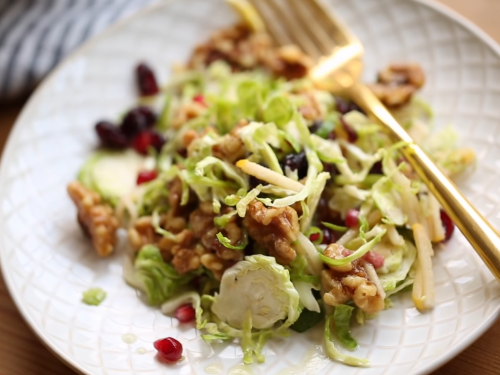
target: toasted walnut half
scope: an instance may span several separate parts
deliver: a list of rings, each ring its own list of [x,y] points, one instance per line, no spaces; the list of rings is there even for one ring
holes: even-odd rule
[[[294,46],[276,47],[270,38],[266,33],[258,33],[252,32],[246,25],[236,25],[236,26],[223,29],[213,34],[207,41],[196,48],[188,63],[189,68],[199,69],[209,65],[215,61],[220,60],[224,61],[230,65],[233,70],[239,71],[252,69],[256,67],[263,67],[277,75],[290,79],[301,78],[307,75],[309,69],[312,65],[311,59]]]
[[[68,185],[67,190],[71,198],[77,207],[78,211],[77,218],[85,233],[91,238],[94,247],[98,255],[103,257],[110,255],[113,251],[116,244],[116,232],[118,228],[118,221],[114,214],[113,209],[107,204],[101,202],[101,197],[96,193],[85,187],[79,182],[75,181]]]
[[[411,98],[414,92],[423,86],[425,82],[425,75],[422,69],[418,64],[394,64],[390,65],[385,69],[379,72],[377,83],[370,85],[371,88],[375,95],[388,107],[396,107],[407,103]]]
[[[340,272],[332,269],[322,270],[322,286],[327,291],[323,296],[324,303],[334,306],[345,303],[351,299],[360,309],[367,313],[376,313],[384,309],[385,305],[383,296],[378,293],[376,285],[370,281],[366,272],[359,260],[352,261],[352,269],[348,272]]]
[[[298,216],[296,211],[289,207],[285,207],[277,208],[273,207],[267,208],[259,200],[253,200],[248,206],[248,211],[242,224],[248,229],[249,234],[258,244],[266,249],[270,255],[275,257],[278,263],[284,265],[288,264],[294,260],[296,256],[296,251],[292,248],[291,243],[297,240],[299,229]]]

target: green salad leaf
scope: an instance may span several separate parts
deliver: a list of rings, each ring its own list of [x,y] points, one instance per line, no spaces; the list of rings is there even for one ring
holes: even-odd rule
[[[97,306],[101,304],[104,299],[105,299],[107,294],[103,289],[99,288],[90,288],[82,293],[84,294],[83,295],[82,300],[85,304]]]
[[[133,269],[124,271],[126,272],[125,278],[130,284],[144,292],[150,305],[159,305],[163,303],[175,293],[183,286],[187,284],[196,276],[193,272],[183,275],[179,275],[172,265],[165,262],[164,261],[158,248],[153,245],[145,245],[140,250],[133,264]]]

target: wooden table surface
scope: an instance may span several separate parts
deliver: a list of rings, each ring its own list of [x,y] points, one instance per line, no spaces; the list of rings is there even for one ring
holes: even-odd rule
[[[23,375],[27,374],[48,375],[70,375],[76,374],[42,345],[23,320],[12,300],[0,273],[0,375]],[[488,331],[473,344],[454,359],[432,374],[436,375],[469,375],[473,374],[492,375],[500,374],[500,320]],[[459,12],[478,25],[500,43],[500,0],[438,0]],[[3,149],[8,134],[24,102],[18,102],[0,105],[0,150]]]

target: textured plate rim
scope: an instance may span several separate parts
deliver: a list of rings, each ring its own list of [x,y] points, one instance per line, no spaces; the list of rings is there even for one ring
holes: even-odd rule
[[[120,30],[133,21],[170,4],[182,0],[162,0],[157,3],[149,5],[121,20],[87,41],[61,61],[42,81],[28,100],[15,122],[5,144],[0,163],[0,199],[4,194],[4,181],[6,177],[5,169],[9,162],[11,151],[19,137],[21,126],[28,114],[37,104],[46,87],[53,81],[62,69],[74,60],[78,58],[97,42]],[[34,334],[46,348],[66,365],[76,372],[83,375],[91,375],[78,362],[60,351],[51,341],[35,324],[24,307],[15,291],[6,262],[1,261],[5,251],[0,247],[0,266],[8,291],[23,319]],[[489,35],[478,26],[468,19],[449,7],[434,0],[408,0],[422,5],[459,24],[485,44],[500,58],[500,45]],[[490,328],[500,315],[500,303],[494,310],[488,319],[479,326],[463,341],[446,354],[437,358],[422,368],[421,374],[429,373],[442,366],[468,347]]]

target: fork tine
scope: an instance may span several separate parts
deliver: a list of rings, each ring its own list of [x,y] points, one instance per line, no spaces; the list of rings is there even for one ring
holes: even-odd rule
[[[273,0],[266,0],[269,5],[275,9],[277,15],[282,16],[277,20],[281,20],[291,38],[295,41],[297,45],[301,47],[307,54],[313,58],[317,58],[321,57],[321,50],[317,47],[315,39],[311,35],[307,20],[302,17],[301,11],[296,6],[297,0],[287,1]],[[278,5],[279,2],[282,6]]]
[[[313,41],[320,56],[329,55],[333,50],[336,44],[330,34],[332,27],[331,22],[325,22],[324,18],[318,12],[314,5],[309,5],[309,1],[305,0],[296,1],[292,0],[288,2],[296,17],[301,19],[303,25],[302,32],[307,32]]]
[[[301,20],[296,18],[290,11],[289,7],[282,7],[277,0],[251,0],[251,2],[256,8],[264,20],[265,23],[272,35],[280,45],[287,45],[294,44],[299,46],[308,54],[314,58],[318,57],[321,55],[314,42],[301,30],[305,28],[301,24]],[[288,5],[288,1],[284,1],[285,5]]]
[[[267,30],[272,37],[281,45],[288,45],[293,44],[292,40],[286,32],[284,32],[279,22],[276,22],[276,18],[273,16],[273,12],[269,12],[269,7],[264,4],[267,1],[263,0],[250,0],[250,1],[256,9],[263,20],[265,24]]]
[[[352,34],[343,25],[321,0],[302,0],[303,2],[308,4],[310,9],[314,12],[318,20],[321,19],[322,25],[325,27],[324,30],[328,30],[328,37],[333,38],[337,44],[341,45],[350,44],[358,44],[359,40]]]

